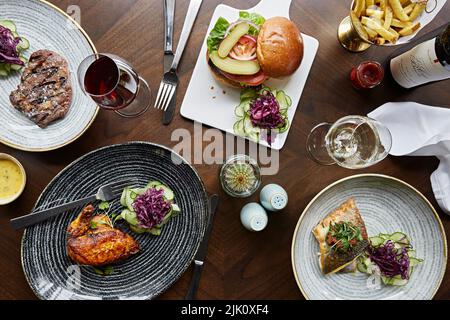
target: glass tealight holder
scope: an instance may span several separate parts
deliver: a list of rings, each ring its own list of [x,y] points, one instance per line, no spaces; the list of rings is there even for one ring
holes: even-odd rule
[[[239,198],[247,198],[253,195],[259,188],[261,184],[261,172],[257,161],[246,155],[232,155],[222,167],[220,173],[220,180],[223,190],[232,197]]]

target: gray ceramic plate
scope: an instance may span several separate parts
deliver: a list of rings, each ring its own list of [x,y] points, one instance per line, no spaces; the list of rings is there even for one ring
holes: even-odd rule
[[[25,275],[32,289],[40,299],[152,299],[171,286],[184,272],[190,264],[202,240],[208,216],[208,200],[204,185],[195,170],[180,157],[170,150],[160,146],[142,142],[135,142],[126,144],[111,146],[91,152],[73,163],[56,176],[43,192],[36,204],[37,209],[54,205],[59,202],[78,199],[95,193],[101,185],[129,178],[137,178],[143,187],[151,180],[159,180],[175,191],[175,202],[180,205],[182,213],[173,219],[164,227],[162,235],[158,237],[149,235],[133,235],[142,247],[141,253],[120,264],[114,265],[114,273],[109,276],[100,276],[90,267],[78,267],[67,257],[66,246],[67,237],[66,230],[68,225],[81,211],[82,207],[70,211],[48,221],[37,225],[26,230],[22,242],[22,262]],[[120,212],[119,198],[113,202],[113,212]],[[127,226],[123,224],[122,229],[131,234]]]
[[[388,299],[432,299],[440,285],[446,268],[447,256],[446,236],[441,222],[435,210],[426,198],[411,186],[395,178],[379,175],[359,175],[344,179],[333,184],[325,189],[314,198],[304,211],[298,223],[294,236],[292,248],[292,260],[294,272],[297,282],[303,294],[306,298],[314,300],[369,299],[373,300]],[[312,233],[313,228],[326,216],[350,197],[354,197],[365,222],[370,237],[382,233],[393,233],[399,230],[409,235],[413,245],[417,251],[417,256],[424,259],[424,263],[415,268],[409,283],[403,287],[390,287],[368,281],[368,277],[362,273],[348,274],[340,274],[325,276],[321,273],[318,256],[319,246]]]
[[[82,135],[89,127],[95,119],[98,109],[94,102],[81,91],[76,75],[78,66],[84,58],[96,52],[94,45],[84,31],[64,12],[46,1],[34,0],[1,0],[0,5],[0,19],[12,20],[16,24],[19,35],[23,36],[29,40],[30,48],[24,53],[27,58],[35,51],[42,49],[48,49],[60,53],[68,61],[71,74],[71,80],[73,91],[72,104],[65,118],[55,122],[45,129],[41,129],[13,107],[9,100],[9,94],[20,84],[20,73],[14,73],[6,78],[0,76],[0,142],[20,150],[37,152],[57,149],[70,143]]]

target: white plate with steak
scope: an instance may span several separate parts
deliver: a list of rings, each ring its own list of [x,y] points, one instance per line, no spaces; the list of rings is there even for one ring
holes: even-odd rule
[[[11,20],[17,28],[17,33],[28,40],[30,47],[22,53],[26,59],[32,59],[20,72],[12,72],[6,77],[0,77],[0,142],[14,148],[27,151],[38,152],[53,150],[65,146],[78,138],[87,130],[94,120],[98,112],[98,108],[92,100],[83,94],[76,77],[76,70],[85,57],[96,53],[96,49],[87,35],[67,14],[48,2],[36,0],[24,0],[19,2],[15,0],[1,0],[0,5],[0,20]]]

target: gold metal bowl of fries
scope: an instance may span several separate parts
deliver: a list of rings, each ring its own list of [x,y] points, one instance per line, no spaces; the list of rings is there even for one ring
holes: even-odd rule
[[[417,31],[422,25],[417,20],[426,8],[428,0],[354,0],[351,6],[350,15],[343,19],[338,29],[338,39],[342,46],[348,50],[354,52],[361,52],[366,50],[372,45],[385,45],[394,44],[402,37],[411,35]]]

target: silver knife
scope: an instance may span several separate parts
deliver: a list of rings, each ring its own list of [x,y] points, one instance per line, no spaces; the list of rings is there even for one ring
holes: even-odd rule
[[[210,214],[208,224],[204,236],[203,240],[194,258],[194,267],[193,276],[187,293],[185,299],[188,300],[194,300],[196,296],[205,259],[207,254],[208,248],[208,244],[212,229],[213,225],[214,218],[219,202],[219,198],[216,194],[211,196],[209,202],[210,210]]]
[[[174,24],[175,4],[175,0],[164,0],[164,7],[165,29],[165,35],[164,58],[164,73],[170,70],[174,58],[173,47],[173,38]],[[174,115],[176,104],[176,91],[171,101],[167,110],[163,114],[163,124],[168,125],[172,120]]]

